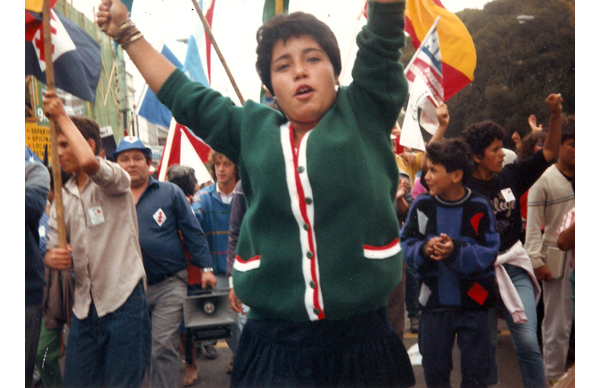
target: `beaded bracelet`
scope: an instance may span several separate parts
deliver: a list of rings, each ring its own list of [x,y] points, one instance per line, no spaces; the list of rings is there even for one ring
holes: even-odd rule
[[[128,46],[135,41],[143,37],[143,34],[136,29],[137,34],[133,36],[125,43],[124,43],[121,45],[122,49],[127,49]]]
[[[123,49],[126,49],[130,44],[139,39],[143,37],[143,34],[136,28],[134,23],[129,19],[125,23],[118,28],[114,40],[117,44],[121,45]]]

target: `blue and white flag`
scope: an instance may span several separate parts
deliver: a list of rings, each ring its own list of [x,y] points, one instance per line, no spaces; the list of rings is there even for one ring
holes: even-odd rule
[[[52,57],[53,61],[55,85],[56,87],[87,101],[95,102],[96,91],[102,67],[100,45],[83,30],[60,13],[51,10]],[[41,21],[41,14],[26,10],[25,68],[25,75],[32,75],[42,82],[46,84],[46,74],[45,53],[43,33],[43,25]]]
[[[190,37],[187,43],[187,48],[186,57],[184,63],[184,71],[187,76],[194,81],[201,82],[205,87],[210,87],[208,80],[205,73],[199,53],[198,46],[194,35],[190,35]]]
[[[164,127],[169,128],[172,116],[171,113],[166,106],[159,102],[154,92],[146,85],[142,101],[137,113],[151,122]],[[182,64],[166,45],[163,45],[161,52],[173,65],[180,69],[184,68]]]

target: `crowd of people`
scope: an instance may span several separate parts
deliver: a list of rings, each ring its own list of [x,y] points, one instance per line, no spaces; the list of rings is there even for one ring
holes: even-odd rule
[[[449,387],[454,341],[460,346],[462,387],[486,387],[498,383],[496,352],[499,314],[506,320],[514,343],[524,388],[556,386],[565,374],[574,314],[574,117],[563,117],[560,93],[545,98],[551,116],[546,131],[530,118],[531,136],[513,138],[517,146],[516,158],[507,158],[503,147],[504,129],[490,120],[469,125],[458,138],[443,138],[451,116],[442,102],[436,110],[439,127],[423,152],[393,149],[391,139],[402,135],[393,129],[409,90],[399,59],[404,42],[404,1],[382,0],[369,2],[367,26],[357,35],[358,52],[351,86],[340,87],[341,60],[336,38],[326,24],[303,12],[275,16],[259,28],[256,69],[263,84],[276,101],[276,109],[249,100],[242,108],[217,92],[187,78],[145,40],[120,0],[102,0],[97,12],[97,24],[124,49],[159,99],[175,117],[212,147],[209,163],[214,183],[201,188],[189,166],[171,166],[163,183],[151,176],[151,152],[138,137],[124,136],[109,161],[104,157],[98,124],[89,118],[67,115],[56,92],[44,94],[44,113],[58,124],[58,155],[63,172],[69,174],[62,189],[66,246],[62,242],[56,206],[46,206],[51,184],[47,170],[39,163],[26,161],[26,386],[30,386],[35,363],[45,387],[140,387],[147,378],[150,387],[190,386],[198,381],[197,348],[214,357],[214,342],[204,341],[198,348],[183,321],[183,299],[211,288],[228,291],[230,305],[223,307],[233,323],[227,342],[233,356],[227,368],[233,387],[414,386],[415,376],[402,340],[406,312],[417,338],[427,387]],[[70,326],[63,376],[57,366],[63,324]],[[544,310],[539,343],[537,306],[542,294]],[[183,382],[178,369],[183,354],[186,364]],[[527,211],[522,213],[521,199],[526,196]]]

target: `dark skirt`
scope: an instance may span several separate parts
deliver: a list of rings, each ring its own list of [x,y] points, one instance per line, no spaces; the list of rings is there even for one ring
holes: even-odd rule
[[[343,320],[307,322],[295,322],[271,320],[248,320],[244,327],[235,359],[231,380],[231,387],[254,387],[258,388],[275,387],[408,387],[416,385],[411,363],[404,346],[401,340],[390,326],[385,308],[378,310]]]

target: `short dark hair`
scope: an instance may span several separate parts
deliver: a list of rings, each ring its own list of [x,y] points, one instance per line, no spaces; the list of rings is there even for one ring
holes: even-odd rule
[[[100,130],[99,126],[96,121],[90,118],[82,116],[69,116],[69,117],[73,123],[78,129],[86,141],[90,139],[94,140],[95,144],[94,154],[98,156],[102,148],[102,139],[100,134]],[[57,126],[58,131],[62,132],[60,128]]]
[[[167,173],[167,177],[168,181],[180,187],[186,196],[194,195],[197,182],[195,175],[195,171],[193,168],[176,164],[168,167]]]
[[[504,129],[499,125],[490,120],[484,121],[472,124],[462,131],[461,136],[471,148],[474,155],[481,156],[485,153],[485,149],[491,145],[496,139],[503,140],[505,135]]]
[[[567,116],[562,119],[561,127],[561,144],[562,144],[566,141],[571,139],[575,140],[575,116]]]
[[[328,56],[333,66],[335,76],[339,76],[341,72],[341,56],[337,40],[334,34],[327,24],[319,20],[313,15],[302,12],[295,12],[288,15],[284,14],[279,14],[270,19],[259,28],[256,35],[258,45],[256,50],[257,56],[256,69],[262,83],[265,85],[272,95],[274,95],[271,80],[271,65],[273,48],[277,41],[281,39],[285,42],[291,37],[308,36],[312,38],[318,43]]]
[[[458,170],[462,171],[463,173],[462,183],[464,184],[471,176],[474,169],[474,165],[473,154],[471,148],[464,140],[457,138],[453,138],[451,139],[443,139],[439,141],[430,142],[426,147],[427,158],[433,163],[442,165],[448,173]]]

